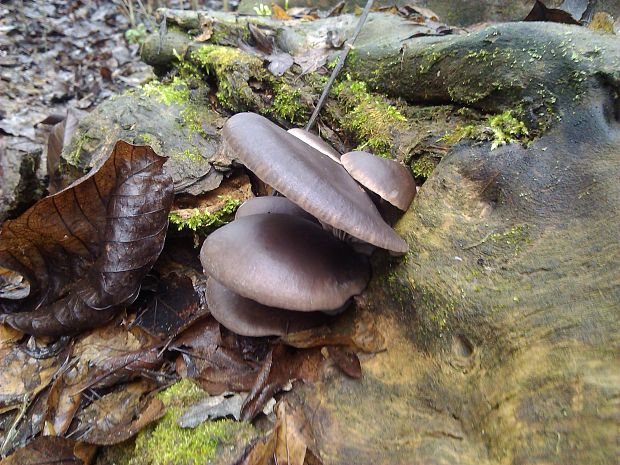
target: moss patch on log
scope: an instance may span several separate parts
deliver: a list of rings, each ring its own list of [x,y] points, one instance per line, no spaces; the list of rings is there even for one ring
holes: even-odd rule
[[[386,158],[395,158],[394,151],[394,132],[406,130],[407,119],[396,106],[391,103],[383,96],[370,93],[365,82],[352,80],[349,77],[336,85],[333,90],[333,94],[343,106],[344,114],[341,123],[343,129],[351,134],[359,143],[355,150],[368,150],[377,155]]]
[[[190,53],[190,59],[199,64],[206,74],[215,78],[217,82],[217,91],[216,96],[219,102],[225,109],[238,111],[264,108],[264,102],[260,101],[248,82],[253,81],[259,83],[270,80],[262,60],[255,56],[246,53],[237,48],[215,45],[204,45]]]
[[[170,222],[175,225],[178,231],[190,230],[195,232],[199,230],[206,233],[231,221],[237,209],[242,203],[240,200],[229,197],[221,199],[225,202],[219,209],[213,212],[206,210],[194,209],[190,211],[185,210],[183,215],[177,212],[172,212],[169,216]]]

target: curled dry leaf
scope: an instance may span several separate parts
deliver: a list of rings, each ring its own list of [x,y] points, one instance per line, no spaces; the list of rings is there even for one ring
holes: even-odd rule
[[[362,368],[359,359],[355,353],[345,348],[338,346],[331,346],[326,348],[326,351],[329,357],[344,374],[352,378],[357,379],[362,378]]]
[[[276,424],[273,430],[264,438],[255,442],[240,462],[243,465],[269,465],[276,464],[299,465],[321,465],[322,461],[314,451],[318,450],[312,430],[301,405],[289,403],[286,398],[279,402],[275,409],[276,413]]]
[[[232,334],[223,338],[220,325],[212,316],[200,320],[185,331],[170,345],[171,350],[175,350],[181,353],[177,358],[176,365],[177,373],[182,377],[188,377],[197,381],[201,387],[212,395],[218,395],[228,391],[249,391],[254,384],[256,377],[260,370],[260,364],[256,361],[264,358],[264,354],[242,347],[238,341],[243,339]]]
[[[118,310],[136,298],[142,280],[160,254],[165,238],[173,192],[172,179],[161,171],[165,158],[159,156],[149,147],[132,145],[119,140],[108,160],[65,190],[40,201],[15,220],[5,222],[0,233],[0,268],[12,270],[24,276],[30,285],[30,294],[22,300],[0,299],[0,321],[29,334],[56,336],[74,334],[86,329],[102,325],[114,317]]]
[[[226,393],[221,395],[208,397],[190,406],[177,420],[177,424],[183,428],[194,428],[205,421],[218,419],[228,417],[232,417],[236,420],[240,420],[241,408],[245,397],[240,394]]]
[[[241,420],[251,420],[260,412],[267,401],[284,388],[290,381],[301,380],[308,382],[315,381],[319,377],[321,365],[324,359],[319,348],[298,350],[282,345],[277,345],[270,352],[264,362],[252,388],[241,409]]]
[[[24,447],[19,449],[5,459],[0,461],[0,465],[87,465],[91,462],[97,447],[78,442],[74,440],[58,437],[42,436],[35,439],[30,443]]]
[[[154,388],[151,382],[142,381],[123,386],[119,390],[106,395],[95,401],[79,414],[80,425],[74,434],[80,440],[91,444],[102,445],[110,445],[119,443],[128,439],[136,434],[143,428],[163,416],[165,412],[164,404],[158,399],[149,394]]]
[[[564,2],[557,8],[547,7],[543,1],[536,0],[530,12],[523,21],[541,21],[554,22],[579,25],[584,18],[589,5],[592,1],[588,0],[575,0],[571,2]]]

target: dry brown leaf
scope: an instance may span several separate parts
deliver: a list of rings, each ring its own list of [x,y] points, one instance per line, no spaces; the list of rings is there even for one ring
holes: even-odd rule
[[[104,445],[116,444],[126,440],[138,433],[144,427],[162,417],[165,412],[164,404],[158,399],[148,394],[154,390],[155,386],[151,382],[142,381],[122,386],[119,390],[106,395],[96,400],[81,412],[79,416],[80,424],[74,434],[80,440],[91,444]]]
[[[39,359],[33,358],[17,346],[13,346],[9,348],[0,349],[0,413],[20,407],[22,403],[33,399],[35,395],[48,386],[60,367],[60,360],[56,358]]]
[[[4,349],[12,347],[16,343],[23,337],[23,333],[10,327],[6,325],[0,325],[0,353]]]
[[[542,21],[555,22],[569,24],[575,24],[579,25],[590,1],[591,0],[581,0],[568,4],[574,8],[565,10],[561,4],[559,8],[548,8],[542,0],[536,0],[529,14],[524,19],[524,21]]]
[[[290,20],[293,18],[292,17],[288,15],[286,11],[281,7],[275,3],[272,3],[272,15],[274,19],[285,21]]]
[[[157,369],[161,364],[163,360],[160,353],[161,349],[159,342],[138,328],[129,329],[112,324],[103,328],[99,328],[81,337],[74,345],[73,352],[76,358],[75,365],[77,371],[66,374],[72,378],[68,381],[67,395],[74,395],[88,388],[111,386],[119,382],[128,380],[139,376],[143,370],[150,370]]]
[[[319,348],[297,350],[283,345],[276,345],[269,353],[263,364],[254,384],[242,407],[241,414],[242,420],[251,420],[259,413],[267,401],[292,381],[299,380],[310,382],[318,379],[322,363],[324,359]]]
[[[351,378],[358,379],[362,377],[362,371],[359,359],[355,353],[345,348],[337,346],[326,347],[328,355],[342,372]]]
[[[276,424],[273,430],[265,437],[255,442],[240,463],[246,465],[322,465],[322,461],[314,451],[318,450],[313,433],[301,406],[297,404],[293,405],[285,398],[277,404],[275,409],[276,415]]]
[[[155,262],[164,244],[173,192],[172,179],[161,171],[165,160],[147,146],[135,146],[119,140],[108,159],[70,187],[37,203],[18,218],[4,223],[0,235],[0,267],[18,272],[26,278],[30,285],[30,295],[22,300],[0,299],[0,323],[6,323],[29,334],[59,336],[77,333],[85,329],[105,324],[125,305],[136,299],[143,278]]]
[[[53,194],[59,190],[59,166],[62,150],[69,145],[79,122],[88,112],[73,108],[69,108],[64,119],[53,126],[48,137],[47,146],[47,169],[50,177],[49,186],[49,191]]]
[[[96,450],[95,446],[88,445],[69,439],[58,437],[41,436],[35,439],[30,443],[24,447],[19,449],[5,459],[0,461],[0,465],[86,465],[90,464]]]

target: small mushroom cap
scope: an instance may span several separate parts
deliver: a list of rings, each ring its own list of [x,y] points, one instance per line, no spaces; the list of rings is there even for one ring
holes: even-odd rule
[[[266,306],[250,299],[245,298],[227,288],[212,278],[208,278],[206,296],[209,310],[215,319],[225,327],[239,335],[255,337],[268,336],[281,336],[319,326],[329,321],[328,317],[320,312],[298,312]]]
[[[310,132],[300,128],[293,128],[286,131],[312,147],[331,158],[335,162],[341,164],[340,160],[341,154],[330,145],[318,136]]]
[[[268,214],[278,213],[299,216],[314,222],[316,220],[307,212],[286,198],[279,196],[261,196],[259,197],[253,197],[244,202],[237,210],[235,217],[235,219],[256,214]]]
[[[343,166],[356,181],[388,202],[403,211],[407,210],[416,193],[416,186],[412,175],[406,167],[396,161],[379,157],[367,152],[359,151],[345,153],[341,159]]]
[[[370,199],[342,166],[333,163],[330,158],[293,136],[264,117],[251,113],[239,113],[230,118],[226,123],[223,130],[223,142],[230,152],[261,179],[322,222],[344,231],[350,235],[381,248],[397,253],[404,254],[408,249],[407,243],[385,222]]]
[[[278,214],[261,214],[243,217],[228,224],[209,235],[203,244],[200,257],[205,273],[236,293],[268,306],[299,311],[333,310],[342,306],[351,297],[360,293],[366,286],[370,276],[369,264],[366,258],[354,252],[349,245],[335,238],[316,224],[297,216]]]

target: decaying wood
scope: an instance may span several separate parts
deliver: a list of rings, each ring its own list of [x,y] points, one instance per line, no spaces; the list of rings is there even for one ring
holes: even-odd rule
[[[345,71],[375,91],[413,105],[448,104],[485,112],[498,112],[519,107],[534,139],[527,147],[512,143],[491,151],[491,144],[458,144],[443,159],[397,227],[411,247],[402,262],[377,262],[371,286],[359,301],[360,311],[372,313],[386,336],[389,350],[363,362],[364,379],[360,382],[338,376],[303,391],[303,403],[312,422],[323,461],[330,464],[400,464],[425,463],[498,464],[520,463],[597,464],[613,463],[618,455],[620,376],[619,365],[620,315],[618,311],[620,248],[617,238],[620,198],[617,175],[620,170],[620,44],[616,38],[573,26],[531,23],[499,24],[468,35],[417,38],[418,27],[391,15],[372,14]],[[216,25],[242,37],[247,20],[274,32],[282,49],[294,55],[331,29],[349,30],[356,22],[349,16],[309,22],[286,22],[208,13]],[[186,30],[198,28],[200,13],[160,12]],[[144,59],[161,65],[173,60],[154,39],[145,46]],[[187,47],[201,47],[186,37]],[[414,133],[416,120],[407,128]]]

